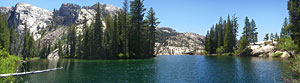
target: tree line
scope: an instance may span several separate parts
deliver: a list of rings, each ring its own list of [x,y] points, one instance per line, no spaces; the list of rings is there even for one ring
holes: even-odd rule
[[[146,16],[146,9],[143,4],[143,0],[136,0],[132,1],[124,0],[123,7],[116,13],[112,15],[102,16],[101,10],[98,3],[96,9],[95,7],[96,14],[92,23],[88,25],[86,17],[83,23],[82,34],[79,34],[78,29],[74,24],[68,24],[66,30],[67,28],[67,33],[63,35],[57,43],[52,47],[49,41],[44,46],[40,46],[40,40],[35,41],[31,35],[32,35],[26,25],[26,23],[22,35],[24,37],[20,37],[18,32],[15,31],[14,28],[9,28],[6,15],[4,14],[0,14],[0,44],[3,46],[1,47],[9,50],[10,54],[21,56],[25,59],[36,57],[47,57],[54,49],[58,49],[58,53],[60,57],[65,58],[73,58],[96,59],[128,59],[145,58],[154,57],[155,32],[155,28],[158,26],[159,22],[157,21],[156,14],[153,8],[150,8]]]
[[[144,58],[153,57],[154,55],[155,33],[155,29],[159,23],[157,18],[155,17],[156,13],[154,11],[152,7],[147,13],[146,20],[144,17],[146,9],[143,4],[143,0],[138,0],[130,1],[130,6],[128,5],[129,3],[127,0],[125,0],[123,4],[123,9],[118,11],[116,14],[111,15],[109,14],[105,17],[101,16],[101,11],[99,5],[99,3],[97,4],[95,20],[92,24],[88,25],[86,17],[83,24],[83,34],[78,34],[75,26],[70,24],[67,39],[67,43],[63,49],[61,44],[59,41],[59,53],[61,57],[70,58],[75,58],[98,59],[129,59]],[[105,28],[102,22],[103,20],[105,23]],[[127,11],[130,9],[130,12]]]
[[[256,41],[257,43],[257,34],[258,34],[256,25],[254,20],[252,18],[251,23],[248,17],[245,18],[245,25],[243,28],[242,36],[241,37],[239,41],[235,38],[238,36],[238,30],[239,24],[236,22],[238,21],[236,16],[232,16],[232,18],[231,19],[229,15],[227,19],[228,20],[223,20],[223,18],[221,16],[219,22],[212,26],[211,28],[207,33],[205,41],[205,50],[206,54],[230,54],[234,53],[238,55],[243,55],[248,45],[251,43],[255,44]]]

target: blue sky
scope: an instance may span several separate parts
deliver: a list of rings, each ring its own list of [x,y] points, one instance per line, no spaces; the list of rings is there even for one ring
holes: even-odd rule
[[[259,40],[261,41],[266,33],[273,33],[277,32],[279,33],[283,23],[285,17],[288,17],[287,4],[287,0],[145,0],[144,4],[147,9],[153,7],[156,12],[160,22],[161,22],[160,27],[171,27],[175,29],[179,32],[192,32],[197,33],[201,35],[205,35],[207,30],[209,30],[211,26],[219,21],[220,16],[226,19],[228,15],[235,15],[240,18],[238,20],[239,24],[239,32],[242,33],[242,28],[244,25],[244,20],[246,15],[251,19],[255,20],[258,28],[259,36]],[[52,10],[55,8],[59,8],[62,3],[73,3],[78,4],[81,6],[90,6],[98,2],[108,4],[114,5],[120,7],[122,7],[123,0],[50,0],[52,1],[46,0],[0,0],[0,6],[14,6],[16,3],[21,2],[28,3],[45,9]]]

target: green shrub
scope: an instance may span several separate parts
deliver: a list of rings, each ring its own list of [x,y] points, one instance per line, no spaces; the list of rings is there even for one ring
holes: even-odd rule
[[[128,52],[126,54],[126,58],[129,58],[130,56]]]
[[[225,50],[223,46],[222,46],[218,48],[217,47],[216,52],[219,54],[225,53]]]
[[[274,52],[273,57],[279,57],[284,53],[275,53]]]
[[[126,55],[122,54],[124,53],[119,53],[121,54],[118,54],[118,57],[122,59],[127,58],[129,58],[130,57],[128,52],[127,54],[126,52]]]
[[[21,58],[13,55],[10,55],[9,52],[8,52],[4,49],[0,49],[0,63],[1,61],[0,66],[0,74],[3,74],[14,73],[18,65],[18,62],[22,61],[21,60]],[[14,78],[11,76],[7,76],[9,77],[5,77],[0,79],[0,83],[9,83],[14,81]]]
[[[288,52],[291,53],[296,50],[298,49],[298,47],[293,41],[291,37],[287,37],[289,38],[282,38],[280,41],[278,48],[280,49]]]
[[[248,48],[244,48],[246,49],[240,49],[236,50],[234,54],[240,56],[251,56],[252,55],[251,51],[252,53],[252,49]]]
[[[232,53],[224,53],[223,56],[232,56]]]
[[[118,55],[119,58],[124,58],[126,56],[122,53],[121,53],[119,54]]]

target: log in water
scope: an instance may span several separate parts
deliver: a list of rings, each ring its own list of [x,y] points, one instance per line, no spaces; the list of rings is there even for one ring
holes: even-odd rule
[[[34,71],[28,72],[16,73],[4,74],[0,74],[0,78],[10,76],[17,76],[22,75],[33,74],[47,72],[56,70],[63,69],[63,67],[59,67],[61,68],[56,68],[44,70]]]

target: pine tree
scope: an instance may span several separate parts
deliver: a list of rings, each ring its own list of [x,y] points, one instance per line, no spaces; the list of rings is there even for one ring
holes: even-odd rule
[[[251,25],[247,16],[245,18],[245,25],[243,29],[243,33],[241,34],[245,34],[243,35],[248,38],[245,39],[249,39],[250,37],[250,31]]]
[[[224,45],[224,30],[222,17],[220,17],[220,21],[217,27],[218,27],[218,47],[220,47]]]
[[[94,40],[93,45],[94,45],[93,48],[92,55],[99,55],[96,57],[104,58],[102,57],[101,57],[103,53],[102,54],[103,50],[102,42],[103,40],[102,41],[103,37],[102,39],[103,35],[103,26],[101,17],[101,13],[99,3],[97,5],[96,14],[94,27],[93,40]]]
[[[69,35],[68,40],[70,47],[70,58],[75,58],[76,56],[76,29],[74,25],[70,25],[69,30],[68,37]]]
[[[209,32],[211,31],[207,31],[206,37],[205,40],[205,48],[204,48],[207,53],[209,54],[210,52],[210,42],[209,44],[210,40],[209,42],[210,38],[210,33]]]
[[[209,52],[211,54],[215,54],[216,52],[217,45],[216,47],[217,43],[216,42],[216,34],[214,28],[214,26],[212,26],[210,31],[210,35],[209,38],[210,36],[209,40],[210,38],[209,43],[210,47]]]
[[[238,44],[238,52],[239,54],[238,55],[242,56],[246,56],[251,55],[251,51],[248,47],[250,43],[249,43],[248,39],[249,40],[245,35],[245,33],[240,39],[240,40]]]
[[[285,17],[283,25],[281,29],[280,36],[280,38],[286,38],[290,36],[290,31],[288,29],[289,21],[288,23],[288,19],[289,18]]]
[[[84,34],[83,43],[83,49],[84,47],[83,52],[83,58],[87,58],[90,54],[91,55],[90,51],[91,53],[91,45],[90,47],[91,41],[94,41],[90,39],[90,28],[87,23],[87,19],[84,15],[83,33]]]
[[[61,41],[59,41],[58,44],[59,52],[58,53],[59,57],[62,57],[64,55],[63,52]]]
[[[119,42],[119,39],[118,34],[119,36],[118,29],[118,24],[117,19],[118,21],[117,17],[118,19],[117,15],[115,15],[113,20],[112,33],[112,58],[116,58],[119,53],[118,47],[119,45],[118,40]]]
[[[18,50],[17,50],[19,46],[18,47],[19,43],[19,34],[17,33],[16,32],[14,28],[12,26],[10,29],[10,49],[9,50],[10,54],[15,55],[19,54],[18,53]]]
[[[7,19],[5,14],[0,13],[0,43],[2,46],[2,48],[9,50],[10,42],[10,33],[9,32],[11,31],[9,31]]]
[[[231,42],[234,42],[235,38],[233,38],[234,36],[233,29],[230,19],[229,15],[228,17],[228,20],[225,28],[225,32],[224,43],[224,48],[227,53],[233,52],[233,48],[235,45],[236,44]]]
[[[22,53],[23,57],[25,60],[29,58],[35,57],[36,56],[35,52],[36,54],[35,48],[36,50],[35,45],[35,41],[31,35],[30,37],[30,31],[28,29],[26,23],[25,26],[24,32],[26,33],[24,33],[23,46]]]
[[[148,50],[149,52],[149,54],[147,55],[152,56],[154,55],[154,49],[156,40],[155,39],[155,32],[157,25],[158,27],[159,22],[157,20],[159,19],[155,17],[156,13],[154,11],[152,7],[151,7],[147,14],[149,15],[146,16],[147,18],[148,23],[147,24],[149,28],[148,31],[149,31],[148,35],[149,33],[148,37],[149,35],[148,40],[149,38],[149,43],[150,47],[149,45],[150,49]]]
[[[130,6],[131,16],[130,14],[131,18],[131,29],[130,33],[132,33],[130,38],[129,45],[130,49],[129,47],[130,53],[128,53],[134,57],[132,58],[139,58],[143,57],[143,50],[142,45],[145,43],[141,41],[142,37],[142,30],[144,23],[143,19],[144,15],[144,11],[147,9],[144,8],[143,1],[145,0],[135,0],[130,2],[131,3]]]
[[[108,14],[105,19],[106,28],[104,34],[104,44],[106,55],[111,57],[113,52],[112,44],[112,40],[113,28],[114,30],[113,25],[112,18],[110,17],[113,17],[109,14]]]
[[[267,41],[269,40],[269,34],[265,34],[264,40]]]
[[[250,24],[250,43],[256,44],[254,43],[257,42],[258,39],[257,38],[258,32],[256,31],[257,29],[255,21],[254,22],[253,18]]]
[[[299,11],[300,13],[300,7],[299,9],[300,5],[299,0],[289,0],[288,2],[288,6],[290,21],[290,26],[289,30],[291,31],[291,34],[290,34],[292,38],[292,39],[297,46],[300,47],[300,16]],[[299,52],[299,49],[298,50]]]
[[[273,40],[274,42],[275,36],[272,34],[274,33],[271,33],[270,38],[271,42],[272,40],[272,45],[274,45]]]
[[[119,19],[123,21],[123,27],[122,25],[124,32],[124,53],[127,57],[128,49],[128,40],[129,42],[128,37],[129,39],[128,35],[129,37],[128,32],[129,32],[128,27],[128,22],[127,24],[128,20],[127,22],[128,18],[127,20],[128,16],[128,13],[127,15],[129,7],[128,6],[128,0],[124,0],[123,7],[123,13],[121,14],[124,14],[122,19]]]
[[[237,41],[236,37],[238,36],[238,25],[239,27],[238,20],[237,21],[238,17],[235,16],[235,15],[233,16],[232,17],[231,21],[233,32],[232,30],[233,34],[233,38],[232,43],[234,44],[234,48],[238,48],[236,46]]]
[[[217,24],[215,24],[214,31],[215,29],[214,33],[215,31],[215,39],[214,44],[215,42],[215,47],[216,49],[220,46],[218,44],[219,34],[219,30],[218,32],[219,28],[218,30],[219,25]]]

